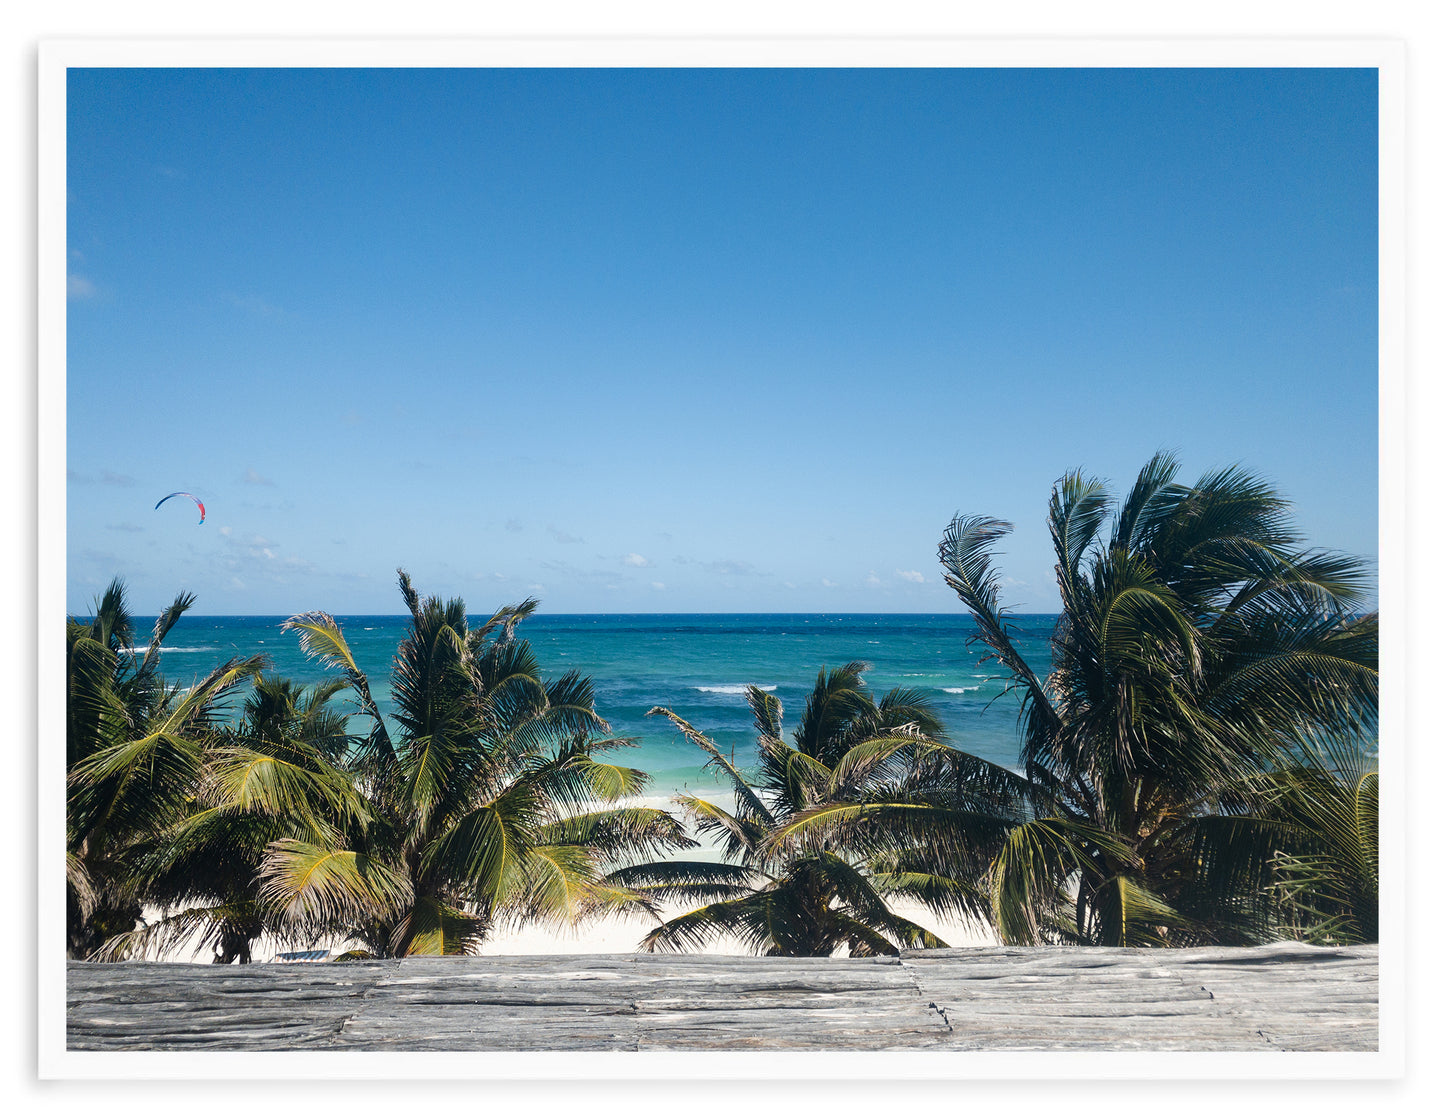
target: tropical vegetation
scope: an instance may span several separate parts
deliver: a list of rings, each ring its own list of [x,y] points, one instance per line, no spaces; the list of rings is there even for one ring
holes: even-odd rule
[[[359,955],[451,954],[476,950],[488,934],[509,921],[575,921],[623,910],[656,914],[648,898],[606,881],[621,864],[695,845],[668,812],[618,803],[644,789],[646,774],[599,758],[631,742],[607,736],[590,681],[573,672],[545,681],[528,643],[514,634],[536,602],[505,608],[474,629],[460,599],[422,598],[400,571],[411,626],[397,653],[392,686],[394,733],[334,618],[321,612],[299,615],[286,622],[308,652],[342,675],[309,690],[264,674],[260,658],[229,662],[186,693],[159,680],[152,655],[190,598],[161,618],[145,660],[125,659],[131,635],[118,582],[89,623],[71,622],[71,953],[77,957],[115,958],[169,949],[189,940],[212,944],[217,962],[249,961],[256,941],[350,940]],[[350,693],[368,727],[364,735],[348,734],[346,716],[331,705],[340,693]],[[235,724],[223,718],[222,699],[246,683],[253,688]],[[163,918],[137,927],[143,904],[162,908]]]
[[[1050,923],[1089,943],[1250,942],[1276,934],[1268,885],[1280,856],[1313,853],[1321,838],[1308,816],[1289,809],[1311,773],[1327,784],[1338,777],[1321,759],[1371,751],[1378,720],[1378,615],[1366,609],[1367,569],[1354,557],[1306,548],[1275,488],[1235,467],[1209,473],[1190,486],[1176,482],[1177,462],[1162,453],[1148,463],[1120,503],[1109,502],[1101,483],[1074,473],[1060,481],[1049,507],[1062,609],[1054,637],[1054,668],[1045,682],[1018,668],[999,609],[988,554],[997,522],[956,520],[939,547],[948,582],[977,618],[986,642],[1023,696],[1023,764],[1049,814],[1092,824],[1123,841],[1131,854],[1123,860],[1086,844],[1067,845],[1078,874],[1070,921],[1058,919],[1059,879],[1009,852],[998,866],[999,888],[1016,898],[1005,933],[1027,939]]]
[[[601,760],[600,754],[632,743],[605,735],[609,725],[596,713],[591,681],[573,672],[545,681],[528,642],[515,636],[516,627],[536,608],[533,599],[499,611],[480,627],[470,627],[462,599],[421,598],[404,571],[398,574],[412,625],[397,652],[391,689],[397,733],[393,735],[335,619],[324,613],[299,614],[282,627],[297,633],[306,651],[343,673],[370,724],[349,762],[365,806],[366,825],[347,828],[333,841],[289,839],[271,843],[260,873],[260,899],[299,928],[344,933],[371,955],[457,954],[475,951],[490,932],[509,921],[571,922],[623,910],[649,911],[646,899],[605,880],[620,863],[693,845],[666,811],[618,804],[645,787],[644,772]]]
[[[283,678],[255,673],[238,724],[216,726],[208,736],[202,764],[182,817],[134,843],[130,855],[133,879],[145,898],[164,914],[127,934],[112,936],[96,955],[103,959],[168,952],[188,943],[213,947],[216,963],[251,962],[257,942],[284,945],[302,931],[260,896],[261,870],[275,846],[291,842],[336,843],[348,826],[363,830],[372,817],[344,765],[350,740],[346,715],[331,702],[347,684],[337,680],[304,689]]]
[[[126,958],[202,943],[219,962],[250,961],[261,943],[349,943],[356,955],[471,953],[505,925],[642,913],[654,922],[643,949],[684,952],[728,940],[767,955],[883,955],[944,940],[895,910],[909,900],[941,919],[989,926],[1005,943],[1164,946],[1253,943],[1288,937],[1337,944],[1378,938],[1378,615],[1368,608],[1368,570],[1359,559],[1306,546],[1275,488],[1235,467],[1182,484],[1173,457],[1157,454],[1118,499],[1098,480],[1073,471],[1055,484],[1046,513],[1062,607],[1051,634],[1049,671],[1036,672],[1022,654],[994,554],[1011,525],[987,516],[954,517],[937,548],[944,579],[973,617],[979,650],[1018,705],[1020,749],[1015,767],[995,765],[951,743],[926,693],[898,688],[874,700],[860,660],[820,672],[790,735],[777,697],[753,686],[746,693],[757,737],[756,763],[741,764],[673,710],[656,706],[732,790],[729,805],[682,794],[673,813],[635,805],[647,775],[605,757],[634,742],[610,735],[590,680],[573,671],[548,680],[520,629],[537,605],[529,599],[472,626],[462,601],[423,597],[397,572],[410,623],[394,661],[385,716],[335,617],[314,611],[287,620],[302,649],[335,674],[310,688],[267,674],[261,657],[233,658],[186,689],[160,676],[159,648],[194,599],[178,595],[140,648],[119,579],[96,600],[93,618],[67,621],[67,949],[74,958]],[[715,857],[692,855],[699,838],[714,844]]]
[[[721,861],[671,861],[625,867],[611,878],[660,902],[704,902],[650,930],[640,945],[647,951],[681,951],[728,936],[760,955],[828,956],[842,950],[853,956],[895,955],[901,947],[947,946],[938,936],[889,909],[889,896],[926,894],[943,884],[924,872],[905,873],[842,840],[802,846],[785,841],[790,822],[818,808],[893,791],[923,757],[943,751],[943,728],[924,692],[895,688],[876,702],[862,684],[868,665],[860,661],[821,670],[790,740],[784,736],[782,706],[775,696],[753,686],[746,690],[757,733],[757,770],[747,775],[715,743],[670,709],[656,707],[649,713],[664,716],[709,757],[705,765],[722,775],[734,791],[734,811],[694,795],[674,798],[699,835],[717,840]]]
[[[159,673],[159,652],[164,638],[195,598],[180,594],[155,622],[148,646],[135,648],[134,624],[118,578],[100,595],[90,621],[67,620],[67,953],[76,958],[90,957],[112,938],[134,930],[147,897],[135,867],[140,849],[188,815],[206,771],[208,753],[219,737],[228,699],[261,668],[260,658],[229,659],[187,690],[166,682]]]
[[[1012,789],[1014,824],[997,833],[1009,796],[993,772],[982,795],[946,803],[947,782],[935,783],[922,800],[860,805],[799,820],[794,831],[858,842],[947,864],[966,849],[989,860],[976,884],[988,890],[991,922],[1004,942],[1174,946],[1257,942],[1287,931],[1323,940],[1372,938],[1377,904],[1376,782],[1372,757],[1378,714],[1378,615],[1363,609],[1367,572],[1356,558],[1304,548],[1281,496],[1270,486],[1234,467],[1207,474],[1191,486],[1177,482],[1177,462],[1162,453],[1148,462],[1123,500],[1113,501],[1102,483],[1073,472],[1056,484],[1047,513],[1062,607],[1052,637],[1052,670],[1041,679],[1019,653],[993,561],[993,547],[1012,526],[988,517],[956,517],[939,545],[945,580],[972,613],[985,654],[1020,703],[1020,775]]]

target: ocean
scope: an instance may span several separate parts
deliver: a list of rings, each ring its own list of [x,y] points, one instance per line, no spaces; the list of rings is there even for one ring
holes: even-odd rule
[[[782,702],[785,729],[791,732],[820,669],[860,659],[871,665],[863,680],[877,699],[894,687],[920,688],[936,705],[952,744],[996,763],[1015,766],[1019,748],[1018,696],[1004,695],[996,664],[982,662],[986,647],[969,641],[976,631],[972,618],[962,615],[833,614],[539,615],[527,619],[516,632],[531,642],[546,678],[574,670],[593,678],[599,712],[617,735],[636,739],[637,747],[612,753],[609,759],[648,771],[650,795],[717,789],[720,778],[701,769],[705,757],[664,719],[645,717],[653,706],[667,706],[711,738],[745,770],[755,761],[753,728],[743,688],[750,683],[772,692]],[[272,671],[309,685],[331,674],[318,662],[302,654],[295,633],[281,633],[282,616],[186,616],[170,631],[161,649],[161,672],[170,681],[187,685],[230,657],[264,653]],[[391,660],[409,622],[408,616],[340,616],[336,617],[384,715],[389,713]],[[1040,676],[1047,674],[1054,615],[1020,615],[1014,619],[1017,648]],[[137,637],[149,633],[154,619],[136,618]],[[365,718],[356,718],[352,730],[365,732]]]

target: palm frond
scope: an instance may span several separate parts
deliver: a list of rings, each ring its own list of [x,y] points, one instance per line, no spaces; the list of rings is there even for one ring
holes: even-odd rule
[[[403,872],[357,851],[331,849],[292,839],[282,839],[270,844],[259,871],[259,903],[284,925],[300,929],[330,928],[355,924],[370,918],[386,918],[400,913],[415,901],[411,883]]]
[[[992,550],[997,541],[1014,529],[1010,523],[992,518],[955,516],[939,545],[938,558],[945,571],[945,582],[972,613],[979,630],[978,638],[990,648],[992,655],[1008,672],[1013,685],[1025,690],[1025,715],[1051,728],[1058,722],[1043,685],[1014,645],[1009,632],[1008,613],[998,603],[999,577],[992,567]]]
[[[384,763],[394,754],[389,732],[371,693],[368,679],[358,666],[339,625],[331,615],[320,611],[293,616],[281,625],[281,631],[296,631],[302,652],[319,660],[328,667],[344,673],[356,694],[361,707],[371,718],[373,727],[369,742],[371,748]]]
[[[141,674],[146,675],[155,670],[164,639],[184,612],[190,609],[195,601],[195,594],[186,592],[178,595],[171,604],[158,616],[153,629],[152,636],[140,669]]]
[[[716,744],[671,710],[661,707],[653,707],[646,713],[650,717],[660,715],[666,717],[683,735],[686,739],[704,751],[709,756],[708,767],[715,767],[728,778],[747,814],[771,823],[773,817],[750,783],[731,761],[725,758]]]

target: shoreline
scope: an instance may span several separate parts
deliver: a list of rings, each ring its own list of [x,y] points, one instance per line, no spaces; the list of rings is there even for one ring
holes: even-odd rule
[[[574,926],[532,922],[517,926],[503,922],[473,957],[533,955],[651,954],[639,951],[640,940],[656,925],[651,917],[642,914],[625,916],[617,915],[583,921]],[[964,922],[939,920],[921,903],[903,900],[887,901],[890,910],[940,937],[950,948],[999,946],[999,939],[988,926]],[[349,950],[351,945],[340,943],[308,945],[301,943],[269,944],[258,940],[252,963],[280,962],[281,953],[325,950],[331,956]],[[206,947],[192,947],[194,937],[187,944],[155,956],[125,961],[211,964]],[[667,810],[675,808],[673,793],[635,795],[600,807],[647,807]],[[734,938],[719,936],[700,950],[680,953],[757,957]],[[720,860],[720,844],[699,838],[699,846],[678,852],[674,860]],[[687,794],[725,805],[735,794],[727,788],[690,789]],[[677,904],[662,906],[663,921],[671,919],[696,906]],[[160,910],[147,906],[143,917],[149,923],[161,918]]]

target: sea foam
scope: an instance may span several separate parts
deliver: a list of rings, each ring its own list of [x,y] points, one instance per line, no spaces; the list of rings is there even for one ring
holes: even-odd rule
[[[698,686],[695,690],[705,693],[714,693],[732,695],[741,695],[747,693],[749,685],[721,685],[719,686]],[[777,685],[759,685],[758,690],[765,692],[774,692]]]
[[[217,646],[202,646],[186,647],[161,645],[159,651],[165,653],[197,653],[218,651]],[[138,655],[144,655],[149,649],[150,645],[129,647],[121,650],[125,652]]]

